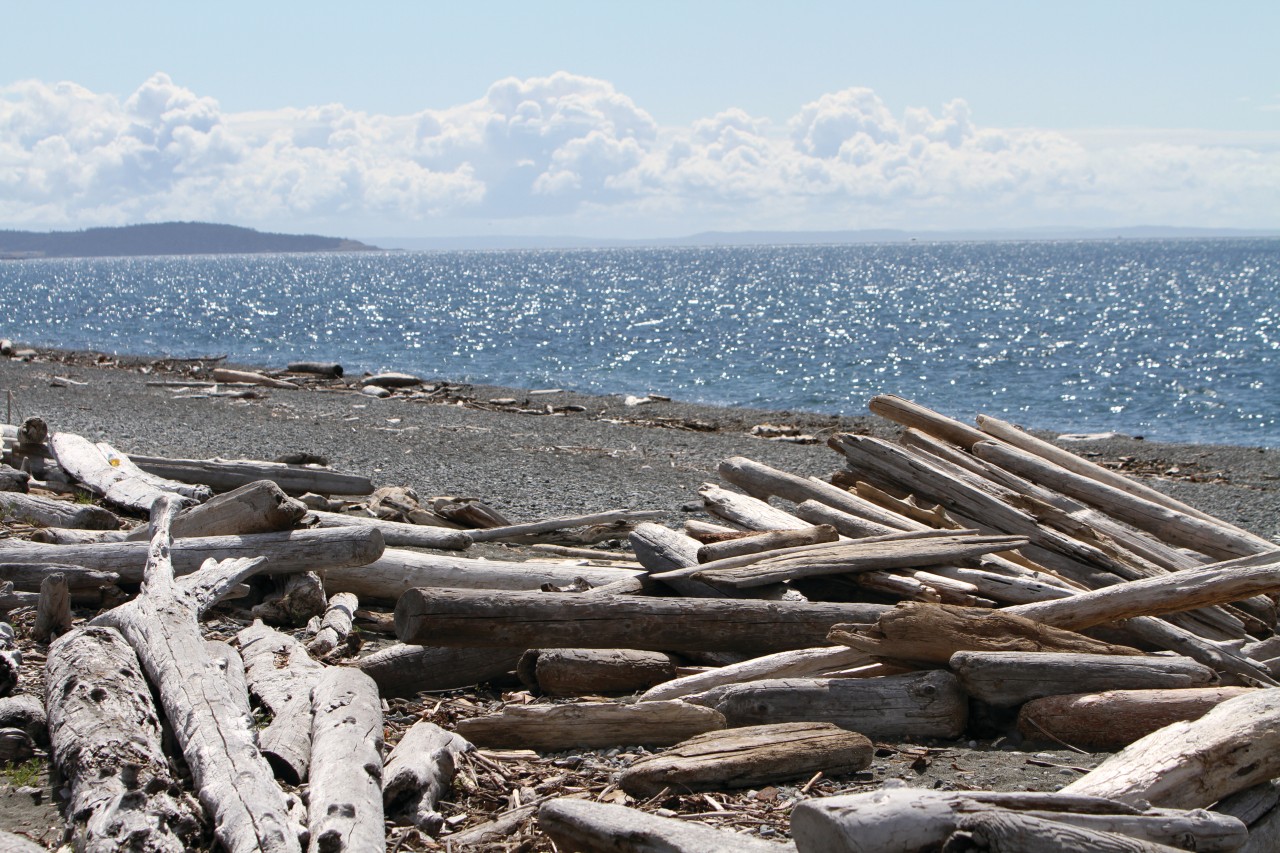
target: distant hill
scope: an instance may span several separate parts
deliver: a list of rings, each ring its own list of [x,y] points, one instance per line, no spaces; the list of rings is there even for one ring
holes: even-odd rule
[[[368,251],[378,248],[355,240],[323,236],[268,233],[230,225],[189,222],[171,222],[46,233],[0,230],[0,258],[47,257],[51,258],[305,252]]]

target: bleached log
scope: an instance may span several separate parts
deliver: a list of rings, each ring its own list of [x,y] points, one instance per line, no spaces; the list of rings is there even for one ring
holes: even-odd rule
[[[518,663],[517,672],[526,686],[551,696],[603,695],[635,692],[674,678],[677,666],[669,655],[659,652],[624,649],[549,649],[529,649]]]
[[[312,754],[309,781],[310,852],[315,853],[359,853],[386,850],[382,791],[383,743],[383,721],[377,687],[368,676],[353,667],[327,667],[321,674],[312,691]]]
[[[836,542],[840,536],[834,528],[827,524],[799,530],[768,531],[733,539],[703,545],[698,549],[697,558],[699,563],[706,563],[721,559],[773,551],[779,549]]]
[[[302,572],[276,578],[277,589],[268,594],[261,603],[251,608],[251,615],[270,624],[293,626],[305,625],[313,618],[325,613],[327,601],[322,581],[315,572]]]
[[[796,849],[790,844],[772,842],[675,819],[662,817],[626,807],[578,799],[561,798],[544,802],[538,809],[538,826],[563,850],[586,851],[626,851],[630,853],[785,853]]]
[[[396,372],[386,372],[364,377],[361,381],[362,385],[369,386],[369,385],[386,388],[395,388],[410,387],[421,385],[422,381],[419,377],[408,374]]]
[[[49,743],[48,722],[43,698],[30,694],[18,694],[18,695],[0,698],[0,728],[11,729],[18,729],[26,733],[34,744],[47,747]]]
[[[627,524],[661,518],[664,514],[658,511],[614,510],[595,514],[547,519],[535,522],[499,526],[468,531],[474,542],[488,542],[514,540],[579,527]]]
[[[195,460],[133,455],[133,461],[144,470],[170,479],[191,483],[202,483],[220,492],[234,489],[259,480],[271,480],[288,494],[295,497],[310,492],[326,495],[365,495],[373,493],[373,484],[367,477],[346,474],[322,467],[309,465],[292,465],[252,460]]]
[[[673,699],[707,691],[722,685],[777,678],[798,678],[821,675],[873,662],[870,657],[859,651],[843,647],[819,647],[781,652],[744,661],[673,679],[654,686],[639,697],[639,701],[649,701]]]
[[[1197,661],[1221,673],[1229,674],[1245,679],[1246,683],[1254,683],[1273,687],[1280,686],[1280,682],[1273,676],[1265,665],[1252,660],[1233,649],[1230,645],[1211,642],[1162,619],[1140,616],[1125,621],[1123,631],[1156,648],[1173,651]]]
[[[628,704],[608,702],[590,702],[554,705],[507,705],[500,713],[458,720],[456,732],[479,747],[532,749],[544,751],[557,751],[572,748],[591,749],[618,745],[667,746],[704,732],[725,728],[725,719],[718,711],[677,701]]]
[[[629,541],[637,558],[643,567],[651,572],[661,572],[698,565],[697,554],[702,545],[698,540],[674,530],[654,523],[641,523],[629,534]]]
[[[62,432],[49,436],[49,447],[61,468],[85,487],[108,502],[136,512],[148,512],[157,499],[171,493],[149,481],[129,474],[111,465],[101,451],[91,442],[79,435]]]
[[[18,647],[12,626],[5,622],[0,622],[0,697],[8,696],[19,681],[23,657],[21,651]]]
[[[1100,692],[1105,690],[1172,689],[1210,686],[1217,680],[1214,670],[1186,658],[1143,655],[1138,656],[1006,651],[958,651],[951,657],[950,667],[968,694],[995,707],[1013,707],[1040,697],[1086,692]]]
[[[968,719],[968,700],[955,677],[946,671],[932,671],[874,678],[794,678],[772,679],[725,685],[704,693],[684,697],[688,702],[708,705],[723,714],[731,727],[797,722],[826,722],[876,738],[938,737],[953,738],[964,732]]]
[[[1051,740],[1098,752],[1114,752],[1167,725],[1197,719],[1222,702],[1249,692],[1255,688],[1239,687],[1202,687],[1202,688],[1115,690],[1098,693],[1077,693],[1044,697],[1027,702],[1019,711],[1018,728],[1026,741]]]
[[[812,525],[797,517],[756,498],[732,492],[712,483],[706,483],[698,490],[708,511],[746,529],[759,530],[802,529]]]
[[[849,618],[860,622],[875,618],[886,609],[881,605],[833,603],[606,596],[509,592],[499,597],[466,590],[415,588],[402,595],[395,610],[397,635],[403,642],[433,645],[580,648],[632,648],[657,651],[718,651],[767,652],[821,645],[832,625]]]
[[[314,515],[320,527],[373,527],[380,531],[388,547],[416,547],[446,550],[466,550],[474,542],[473,531],[456,530],[448,528],[383,520],[323,511],[315,511]]]
[[[290,784],[298,784],[307,778],[311,753],[311,693],[324,668],[309,656],[301,644],[292,638],[259,622],[239,632],[236,639],[244,665],[246,681],[250,691],[271,714],[271,722],[258,733],[259,748],[277,775]]]
[[[32,631],[32,637],[39,642],[46,643],[53,637],[64,633],[71,627],[72,621],[70,592],[66,577],[61,573],[56,572],[46,575],[41,584],[36,616]]]
[[[697,735],[660,753],[642,758],[623,771],[619,779],[619,786],[637,798],[651,797],[666,789],[679,792],[761,786],[811,776],[819,770],[833,776],[864,770],[872,761],[873,745],[866,736],[826,723],[801,722],[734,728]]]
[[[0,852],[5,853],[44,853],[45,847],[34,842],[24,836],[4,830],[0,830]],[[2,349],[4,341],[0,341],[0,349]]]
[[[942,566],[929,569],[932,573],[969,583],[976,587],[979,594],[1003,603],[1020,604],[1061,599],[1076,594],[1079,590],[1066,587],[1045,575],[1046,580],[1010,576],[982,569]]]
[[[92,590],[106,584],[115,584],[120,580],[119,575],[113,572],[96,571],[73,565],[36,563],[0,563],[0,582],[8,581],[14,584],[15,589],[29,591],[38,591],[44,579],[51,574],[58,573],[62,574],[71,590]]]
[[[514,669],[525,648],[468,648],[428,647],[402,644],[391,646],[361,659],[355,664],[376,682],[382,695],[386,697],[401,697],[412,696],[422,691],[444,690],[470,686],[499,677]]]
[[[351,630],[355,612],[358,607],[358,598],[352,593],[336,593],[329,601],[319,630],[307,645],[307,651],[316,657],[323,658],[344,643]]]
[[[382,791],[385,814],[399,824],[413,825],[430,835],[435,835],[443,824],[443,816],[436,811],[439,803],[448,792],[455,773],[457,757],[475,749],[467,740],[423,719],[413,725],[387,757],[382,772]]]
[[[17,492],[0,492],[0,518],[11,521],[42,525],[46,527],[94,530],[114,530],[120,526],[120,519],[107,509],[90,504],[80,504]]]
[[[0,493],[28,493],[31,476],[28,472],[16,469],[6,464],[0,463]]]
[[[285,574],[315,570],[326,571],[369,564],[382,555],[384,547],[378,530],[303,530],[235,536],[199,537],[173,540],[171,558],[178,575],[192,572],[207,560],[264,557],[261,573]],[[124,582],[136,583],[142,580],[149,547],[146,542],[125,542],[62,546],[4,540],[0,542],[0,563],[73,563],[95,570],[116,572]]]
[[[737,455],[722,461],[717,470],[721,477],[757,499],[766,500],[772,495],[799,505],[807,501],[815,501],[862,520],[866,527],[862,535],[879,535],[896,530],[912,529],[914,524],[844,489],[816,479],[800,477]]]
[[[214,667],[220,671],[227,682],[233,699],[238,707],[247,725],[253,726],[253,717],[247,683],[244,663],[238,651],[227,642],[220,640],[207,640],[205,646]]]
[[[162,744],[162,728],[135,653],[115,629],[103,627],[83,627],[62,636],[50,646],[45,666],[45,691],[52,759],[71,789],[66,813],[75,823],[73,837],[77,849],[104,853],[127,848],[180,853],[199,838],[201,827],[200,809],[173,777]]]
[[[197,506],[186,509],[173,520],[173,534],[175,538],[254,534],[290,530],[302,520],[308,510],[304,505],[287,495],[274,483],[268,480],[259,480],[211,498]],[[133,529],[126,538],[130,540],[146,540],[149,535],[146,525]]]
[[[914,428],[967,450],[976,442],[987,440],[989,436],[974,428],[897,395],[883,394],[872,398],[868,404],[871,412],[908,428]]]
[[[1137,741],[1065,788],[1065,792],[1109,797],[1131,803],[1143,800],[1169,808],[1204,808],[1228,795],[1280,775],[1280,689],[1272,688],[1255,691],[1223,702],[1197,720],[1169,725]]]
[[[121,475],[148,483],[162,490],[199,502],[207,501],[212,495],[212,491],[208,486],[197,484],[190,484],[161,477],[143,470],[127,455],[105,442],[99,442],[94,444],[109,465],[117,470]]]
[[[212,377],[216,382],[225,383],[241,383],[288,390],[298,390],[300,386],[295,383],[274,378],[255,371],[244,371],[225,368],[213,368]]]

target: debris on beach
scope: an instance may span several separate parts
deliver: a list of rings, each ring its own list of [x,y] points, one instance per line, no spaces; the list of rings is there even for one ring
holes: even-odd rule
[[[898,442],[840,432],[825,438],[840,469],[825,479],[802,477],[738,456],[698,491],[702,512],[675,530],[661,508],[628,508],[520,523],[473,495],[430,495],[329,468],[303,452],[277,461],[167,458],[125,453],[34,419],[0,427],[6,476],[0,476],[0,612],[0,762],[47,756],[57,767],[66,832],[40,840],[87,849],[368,850],[846,850],[1271,850],[1280,840],[1280,636],[1276,636],[1280,546],[989,416],[971,427],[897,397],[878,396],[870,410],[903,428]],[[1028,756],[1046,774],[1039,790],[983,791],[953,758],[953,781],[925,790],[908,782],[947,762],[948,745],[983,739],[1078,751],[1074,761]],[[211,371],[211,380],[282,386],[342,380],[337,365],[290,364],[291,379]],[[392,394],[431,395],[443,387],[389,373],[357,383]],[[801,431],[762,423],[752,432],[768,439],[812,440]],[[514,398],[475,402],[491,409],[528,407]]]

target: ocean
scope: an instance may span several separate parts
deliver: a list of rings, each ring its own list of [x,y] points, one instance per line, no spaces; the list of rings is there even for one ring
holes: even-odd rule
[[[282,368],[289,360],[338,361],[350,375],[386,369],[463,382],[639,395],[649,393],[720,405],[861,415],[873,394],[896,393],[968,422],[981,411],[1030,427],[1066,432],[1118,432],[1158,440],[1280,447],[1280,239],[879,244],[875,245],[267,255],[0,261],[0,335],[29,345],[180,357],[227,355],[231,361]]]

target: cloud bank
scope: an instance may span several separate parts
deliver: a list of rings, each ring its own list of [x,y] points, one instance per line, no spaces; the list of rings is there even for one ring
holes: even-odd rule
[[[896,111],[865,87],[824,94],[780,125],[733,108],[684,127],[660,127],[643,108],[606,81],[559,72],[549,77],[499,80],[475,102],[403,115],[372,115],[335,104],[255,113],[232,113],[158,72],[124,100],[67,82],[24,81],[0,88],[0,228],[71,228],[179,219],[223,221],[287,231],[309,228],[347,234],[540,233],[652,236],[710,229],[977,228],[1049,225],[1113,226],[1147,224],[1279,227],[1274,199],[1280,196],[1280,143],[1237,145],[1176,139],[1090,146],[1056,130],[982,127],[964,100]]]

